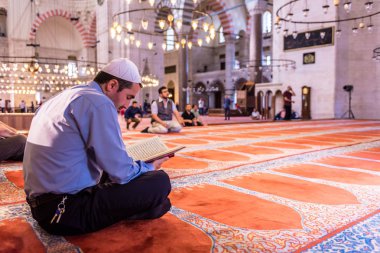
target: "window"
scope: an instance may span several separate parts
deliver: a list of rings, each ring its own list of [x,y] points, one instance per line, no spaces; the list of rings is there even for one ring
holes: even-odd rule
[[[166,39],[167,49],[166,47],[167,51],[169,51],[174,50],[175,42],[174,30],[170,27],[169,27],[166,33]]]
[[[271,65],[271,57],[272,56],[268,55],[265,57],[266,63],[266,65],[269,66]]]
[[[264,12],[263,16],[262,29],[263,33],[270,33],[272,30],[272,15],[269,11],[265,11],[267,12]]]
[[[219,42],[220,44],[225,43],[225,39],[223,31],[223,27],[221,26],[218,33]]]

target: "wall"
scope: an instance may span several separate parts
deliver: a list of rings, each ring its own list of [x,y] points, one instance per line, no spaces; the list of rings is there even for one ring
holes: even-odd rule
[[[335,93],[336,75],[335,71],[336,63],[336,45],[329,46],[301,49],[283,52],[283,33],[273,32],[273,59],[287,59],[296,61],[296,70],[273,69],[273,83],[283,83],[282,91],[285,91],[288,85],[291,85],[296,94],[294,100],[293,109],[299,113],[302,111],[301,104],[301,87],[306,85],[311,87],[311,118],[316,119],[335,118]],[[335,14],[331,9],[327,15],[322,16],[321,1],[308,1],[310,10],[309,19],[331,18],[335,18]],[[316,64],[303,65],[303,54],[308,52],[315,52],[316,60]],[[293,20],[303,20],[302,9],[293,9],[294,15]],[[273,9],[276,10],[286,1],[275,1]],[[308,27],[300,26],[296,28],[298,32],[304,32]],[[308,30],[319,29],[321,25],[310,25]],[[292,25],[287,29],[292,33],[294,26]],[[320,12],[316,10],[321,10]]]
[[[335,117],[340,118],[348,109],[348,92],[344,91],[342,87],[347,84],[351,84],[355,87],[352,93],[352,110],[356,118],[367,119],[380,119],[380,110],[377,110],[377,105],[380,98],[380,64],[372,61],[372,50],[380,46],[380,34],[379,30],[380,20],[380,14],[372,18],[372,22],[375,26],[374,32],[369,33],[366,28],[360,30],[358,34],[354,35],[351,31],[353,23],[347,23],[342,25],[342,36],[337,41],[337,51],[336,72],[337,80],[336,85],[335,108]],[[363,2],[359,3],[353,2],[353,10],[352,15],[359,15],[365,13],[358,11],[358,9],[364,9]],[[380,10],[379,4],[375,2],[372,12],[374,13]],[[368,24],[367,18],[364,23]],[[340,15],[344,15],[342,12]]]

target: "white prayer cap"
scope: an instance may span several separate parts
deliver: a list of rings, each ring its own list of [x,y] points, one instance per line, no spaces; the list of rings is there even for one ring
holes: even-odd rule
[[[133,62],[126,58],[121,58],[117,59],[114,59],[103,68],[102,71],[121,79],[124,80],[131,82],[140,84],[141,82],[141,77],[140,75],[137,67]]]

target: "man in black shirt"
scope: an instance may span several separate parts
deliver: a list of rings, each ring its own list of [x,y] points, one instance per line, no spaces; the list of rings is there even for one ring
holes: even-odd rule
[[[285,120],[289,120],[291,119],[292,107],[292,103],[294,103],[294,101],[292,101],[292,96],[295,96],[295,92],[292,90],[291,86],[288,86],[287,90],[283,93],[284,103],[284,108],[286,112],[285,119]]]
[[[181,116],[182,116],[183,120],[184,120],[185,126],[200,126],[201,124],[201,123],[197,121],[197,119],[191,110],[191,105],[189,104],[187,104],[184,111]]]

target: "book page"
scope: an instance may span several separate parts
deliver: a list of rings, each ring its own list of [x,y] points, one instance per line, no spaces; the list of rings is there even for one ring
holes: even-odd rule
[[[150,159],[158,154],[160,154],[164,153],[169,150],[165,144],[161,141],[159,137],[156,136],[151,138],[143,140],[131,145],[126,148],[128,154],[135,160],[140,160],[145,161]]]

